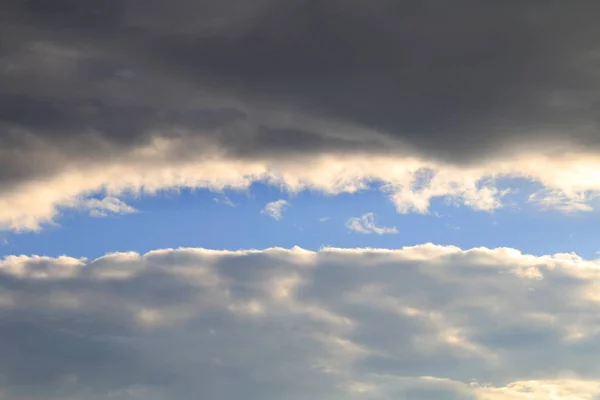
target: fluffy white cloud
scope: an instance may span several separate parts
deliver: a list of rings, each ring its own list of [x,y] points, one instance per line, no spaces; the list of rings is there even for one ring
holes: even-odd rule
[[[259,182],[279,187],[293,194],[307,189],[327,194],[352,193],[375,185],[394,203],[399,213],[428,212],[432,198],[444,198],[477,210],[490,211],[503,206],[502,200],[510,188],[504,187],[507,179],[522,178],[541,186],[545,191],[532,197],[531,201],[540,202],[542,207],[569,211],[576,210],[584,211],[592,208],[591,202],[600,192],[600,178],[596,173],[600,166],[598,157],[581,153],[552,156],[529,154],[502,160],[492,160],[486,164],[455,166],[412,157],[375,155],[326,155],[300,156],[288,159],[257,159],[253,161],[230,158],[209,143],[197,143],[176,139],[160,139],[148,146],[135,148],[121,156],[115,155],[110,161],[96,164],[92,162],[64,169],[46,178],[22,182],[7,191],[0,192],[0,229],[25,230],[36,230],[55,219],[62,208],[79,207],[82,200],[100,192],[112,198],[127,194],[143,192],[147,194],[183,188],[204,188],[217,191],[225,189],[246,190],[252,183]],[[195,154],[196,147],[200,156],[192,158],[180,154]]]
[[[395,227],[378,227],[375,222],[375,217],[374,213],[370,212],[365,214],[360,217],[354,217],[349,219],[346,224],[347,228],[355,232],[365,234],[373,234],[373,233],[381,235],[386,234],[394,234],[399,232]]]
[[[261,213],[269,216],[277,220],[281,220],[283,217],[283,213],[284,209],[290,206],[290,204],[287,200],[282,199],[267,203]]]
[[[466,250],[428,244],[396,250],[326,248],[316,253],[298,248],[243,251],[216,251],[200,249],[156,250],[143,255],[117,252],[94,260],[19,256],[6,257],[0,264],[0,382],[0,399],[195,399],[199,397],[214,399],[377,399],[594,400],[600,393],[599,340],[600,328],[600,264],[571,254],[536,257],[507,248]]]

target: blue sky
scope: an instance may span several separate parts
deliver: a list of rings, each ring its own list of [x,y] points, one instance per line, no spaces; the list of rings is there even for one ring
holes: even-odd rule
[[[137,213],[94,218],[85,212],[65,210],[55,225],[47,225],[40,232],[18,233],[4,233],[5,242],[1,254],[33,254],[55,256],[66,254],[74,256],[94,258],[111,251],[129,251],[144,252],[158,248],[197,247],[234,250],[251,248],[260,249],[276,246],[289,248],[297,245],[307,249],[318,250],[321,246],[344,247],[371,247],[392,249],[429,242],[466,248],[479,247],[514,247],[531,254],[541,255],[562,252],[575,252],[586,258],[594,258],[600,246],[600,233],[596,228],[597,212],[567,214],[555,211],[542,210],[528,202],[525,194],[518,193],[505,199],[507,205],[491,212],[479,211],[460,205],[450,205],[442,199],[434,199],[428,214],[399,214],[390,200],[375,188],[352,194],[328,195],[313,191],[308,191],[292,194],[264,184],[253,184],[248,190],[216,192],[185,189],[151,195],[125,196],[126,203],[137,209]],[[398,234],[365,234],[353,231],[347,227],[348,219],[374,212],[377,226],[397,228]],[[283,211],[281,220],[277,220],[261,212],[265,204],[285,198],[290,204]]]

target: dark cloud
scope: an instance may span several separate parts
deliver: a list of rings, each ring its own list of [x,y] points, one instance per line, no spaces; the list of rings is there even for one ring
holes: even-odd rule
[[[16,143],[10,139],[25,130],[44,143],[52,143],[61,150],[40,168],[21,166],[17,157],[4,157],[1,179],[18,179],[38,173],[57,170],[79,155],[100,159],[148,141],[151,136],[183,127],[191,135],[206,135],[228,149],[230,155],[244,157],[290,155],[317,152],[414,152],[456,162],[467,162],[518,149],[521,144],[539,145],[562,140],[585,147],[600,145],[598,131],[600,27],[596,20],[600,7],[596,2],[527,1],[521,2],[464,1],[445,3],[430,1],[354,0],[226,1],[114,1],[30,0],[4,2],[0,44],[0,139],[10,155],[21,150],[31,162],[30,143]],[[333,138],[328,124],[305,126],[298,117],[281,126],[267,117],[280,111],[320,119],[383,134],[345,135],[343,131]],[[245,119],[247,124],[224,135],[221,129]],[[90,131],[106,143],[105,147],[89,145]]]

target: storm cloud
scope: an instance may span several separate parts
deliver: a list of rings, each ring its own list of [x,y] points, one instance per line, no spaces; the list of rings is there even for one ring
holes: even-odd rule
[[[167,127],[180,126],[199,132],[210,126],[226,124],[234,114],[189,104],[191,99],[221,99],[233,109],[277,109],[345,123],[382,133],[389,140],[372,147],[384,151],[384,143],[453,161],[484,157],[500,149],[525,143],[564,140],[580,146],[597,145],[600,31],[595,19],[600,7],[595,2],[492,2],[462,1],[445,4],[432,1],[365,1],[262,0],[249,3],[237,0],[192,2],[179,0],[167,4],[160,1],[41,1],[33,0],[4,5],[2,52],[2,119],[6,129],[20,127],[53,141],[62,135],[79,136],[92,129],[107,141],[118,145],[139,143],[150,132],[168,133]],[[224,146],[237,155],[251,156],[253,152],[308,152],[343,147],[344,135],[337,142],[323,139],[329,133],[318,131],[298,135],[286,129],[266,129],[246,140],[244,130],[222,140]],[[245,115],[261,127],[269,120]],[[302,132],[302,124],[287,127]]]
[[[431,1],[235,0],[115,1],[32,0],[3,2],[0,35],[0,199],[15,210],[21,202],[5,196],[25,192],[38,183],[59,180],[73,171],[111,170],[126,163],[137,172],[160,168],[177,169],[210,159],[248,163],[247,170],[257,163],[278,176],[291,174],[281,163],[318,164],[325,157],[385,157],[404,165],[410,157],[427,161],[434,170],[440,165],[469,168],[487,163],[481,179],[494,174],[514,175],[523,170],[523,164],[494,169],[489,166],[526,155],[555,158],[556,154],[585,152],[588,159],[600,153],[598,129],[600,29],[595,18],[600,8],[595,2],[530,1],[526,2],[457,1],[449,3]],[[568,198],[600,187],[568,188],[549,185]],[[13,216],[1,219],[2,226],[33,228],[37,223],[16,223]],[[47,206],[43,220],[73,200],[62,200]],[[94,186],[71,191],[80,195],[103,189],[108,177]],[[396,188],[405,186],[377,174],[366,177]],[[136,178],[120,186],[157,186]],[[524,177],[546,184],[547,178],[528,171]],[[162,187],[178,186],[185,178],[166,183]],[[149,148],[160,149],[148,157]],[[457,195],[443,189],[441,195]],[[426,202],[415,207],[426,210]]]

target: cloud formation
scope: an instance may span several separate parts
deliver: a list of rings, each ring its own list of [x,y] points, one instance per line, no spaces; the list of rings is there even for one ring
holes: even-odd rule
[[[217,138],[230,152],[245,156],[325,150],[355,151],[366,146],[380,152],[390,145],[445,159],[479,158],[499,150],[527,144],[548,145],[569,141],[575,146],[597,146],[598,57],[600,29],[593,17],[600,9],[594,2],[575,7],[563,2],[539,2],[511,5],[462,1],[444,6],[434,2],[378,0],[373,2],[293,0],[283,3],[270,0],[259,0],[249,5],[237,0],[195,2],[176,0],[167,9],[158,2],[112,1],[99,3],[85,0],[81,2],[59,1],[50,7],[40,0],[4,6],[4,14],[11,16],[3,31],[13,34],[3,41],[3,78],[16,80],[5,89],[2,120],[10,127],[37,131],[41,137],[51,138],[94,131],[110,144],[126,147],[147,139],[149,131],[175,124],[198,130],[260,113],[267,107],[347,123],[382,133],[368,137],[342,133],[333,136],[292,124],[283,128],[264,124],[258,130],[237,135],[224,134]],[[177,107],[192,99],[206,100],[216,94],[228,107],[170,109],[171,98],[180,96]],[[83,87],[59,87],[67,83],[82,83]],[[264,105],[254,110],[248,104]]]
[[[316,253],[298,248],[239,251],[217,251],[201,249],[156,250],[142,255],[135,253],[113,253],[91,261],[67,257],[7,256],[0,264],[0,354],[1,399],[21,400],[34,398],[55,399],[196,399],[199,393],[210,399],[299,399],[310,398],[382,400],[392,398],[490,400],[582,400],[594,400],[600,393],[598,353],[599,264],[570,254],[536,257],[508,248],[468,250],[428,244],[396,250],[326,248]]]
[[[591,155],[586,156],[562,155],[551,159],[533,155],[520,159],[502,163],[496,162],[468,168],[433,163],[413,157],[322,156],[290,161],[259,161],[251,162],[214,155],[205,159],[172,161],[169,156],[188,144],[184,141],[157,141],[119,158],[115,156],[109,165],[90,165],[83,169],[69,170],[47,179],[27,181],[5,192],[0,191],[0,229],[25,230],[36,230],[57,218],[62,209],[77,207],[89,196],[119,197],[123,195],[141,193],[151,195],[184,187],[209,189],[219,192],[226,190],[247,190],[255,182],[273,185],[293,194],[305,190],[331,195],[342,193],[351,193],[370,188],[376,188],[393,203],[399,213],[428,213],[432,199],[440,198],[480,211],[491,211],[503,206],[503,199],[510,191],[510,182],[515,179],[531,180],[535,189],[530,200],[543,207],[567,211],[588,211],[593,209],[593,201],[600,192],[600,177],[595,173],[600,167],[600,160]],[[549,195],[562,197],[562,202],[554,202]]]
[[[283,211],[291,205],[287,200],[282,199],[267,203],[261,213],[269,216],[277,220],[281,220],[283,217]]]
[[[399,232],[395,227],[378,227],[375,222],[375,217],[374,213],[370,212],[365,214],[360,217],[353,217],[349,219],[346,223],[347,228],[355,232],[365,234],[372,234],[374,233],[379,235],[388,234],[394,234]]]
[[[537,1],[509,5],[462,0],[446,6],[430,1],[255,0],[173,1],[166,8],[158,1],[52,1],[33,0],[25,2],[3,2],[0,12],[4,17],[0,37],[0,229],[35,230],[80,198],[108,190],[107,196],[119,196],[123,191],[166,190],[183,186],[216,188],[245,186],[250,181],[261,181],[293,189],[306,188],[334,193],[355,190],[372,180],[382,184],[401,212],[426,212],[431,198],[448,196],[480,211],[501,207],[503,193],[493,180],[509,177],[525,178],[543,186],[534,200],[553,208],[588,211],[600,188],[595,172],[600,164],[598,125],[600,28],[594,18],[600,10],[599,4]],[[359,174],[352,163],[374,163]]]
[[[95,217],[105,217],[109,215],[109,213],[114,214],[129,214],[138,212],[135,208],[127,204],[123,201],[115,197],[106,197],[101,199],[91,198],[82,200],[78,208],[86,210],[89,210],[89,215]]]

